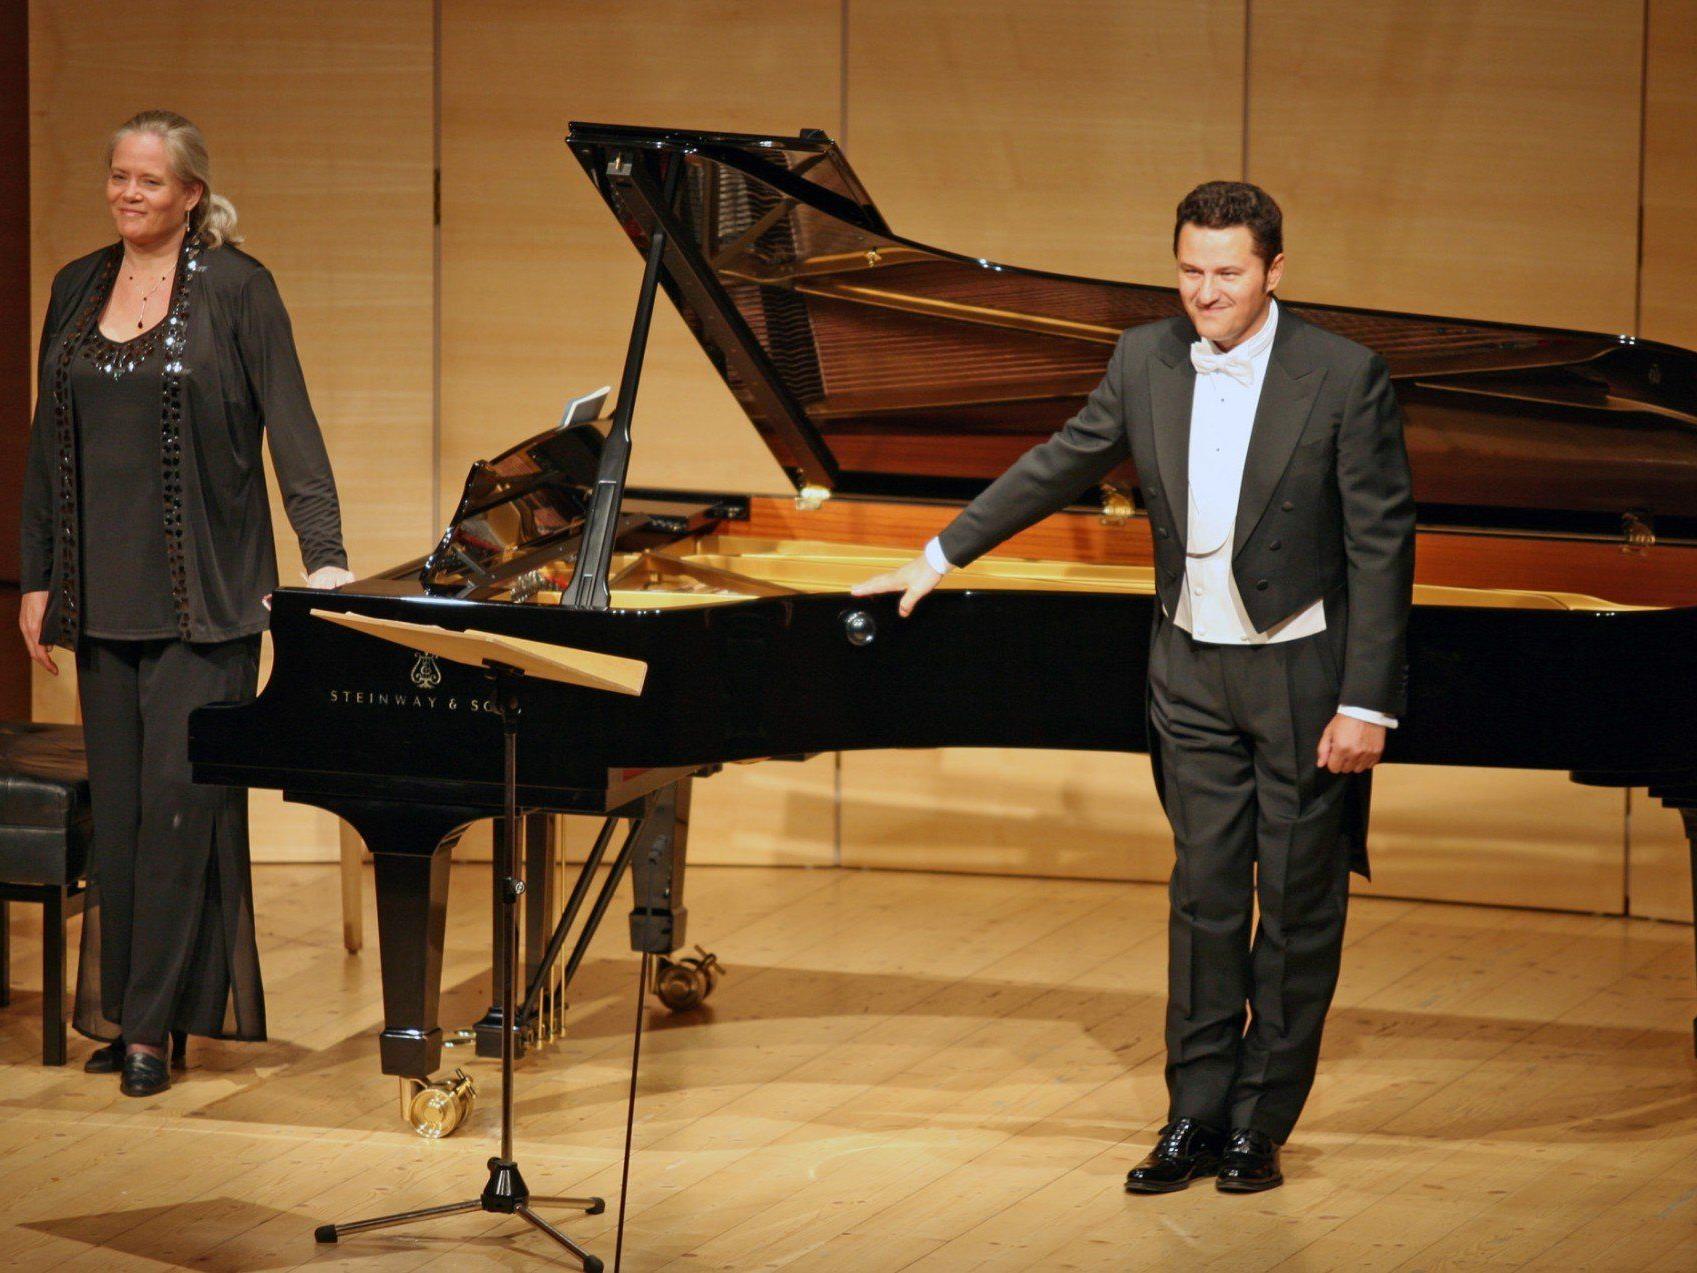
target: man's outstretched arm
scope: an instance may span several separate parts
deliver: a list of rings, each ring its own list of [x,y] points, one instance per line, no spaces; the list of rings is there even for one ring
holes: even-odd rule
[[[1122,335],[1104,376],[1079,412],[1051,437],[1028,451],[972,502],[919,555],[896,570],[873,577],[851,588],[853,596],[899,591],[904,593],[898,610],[905,616],[933,588],[947,569],[965,565],[1013,535],[1064,507],[1129,456],[1129,444],[1123,411],[1126,337]]]

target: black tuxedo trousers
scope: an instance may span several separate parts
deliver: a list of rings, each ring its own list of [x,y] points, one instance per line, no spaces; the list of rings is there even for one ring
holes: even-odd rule
[[[1174,832],[1176,859],[1170,883],[1169,982],[1166,1034],[1170,1119],[1190,1117],[1219,1128],[1252,1128],[1282,1143],[1291,1133],[1313,1083],[1325,1017],[1337,982],[1348,895],[1349,855],[1340,830],[1350,807],[1351,778],[1316,765],[1318,743],[1340,700],[1341,677],[1327,634],[1261,645],[1207,645],[1163,617],[1155,631],[1149,667],[1151,721],[1165,776],[1163,803]]]

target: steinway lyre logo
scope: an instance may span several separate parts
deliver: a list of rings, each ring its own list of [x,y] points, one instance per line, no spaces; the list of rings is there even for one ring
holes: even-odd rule
[[[420,689],[431,690],[440,684],[442,676],[434,655],[422,651],[417,654],[410,675],[411,683]]]

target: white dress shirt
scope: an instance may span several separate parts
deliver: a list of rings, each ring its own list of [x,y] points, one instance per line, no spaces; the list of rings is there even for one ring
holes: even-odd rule
[[[1231,565],[1237,508],[1252,429],[1278,323],[1278,303],[1272,300],[1262,325],[1254,335],[1226,353],[1204,337],[1192,346],[1192,359],[1197,368],[1193,392],[1188,461],[1189,494],[1185,581],[1172,621],[1199,641],[1215,644],[1267,644],[1314,635],[1327,628],[1321,599],[1263,632],[1256,631],[1243,606]],[[1235,364],[1236,375],[1226,368]]]
[[[1185,581],[1172,621],[1198,641],[1213,644],[1267,644],[1315,635],[1327,629],[1323,599],[1257,633],[1242,603],[1231,566],[1238,500],[1256,411],[1278,322],[1278,303],[1273,299],[1260,330],[1227,353],[1204,337],[1192,346],[1192,360],[1197,369],[1193,397],[1188,461],[1189,491]],[[1396,718],[1371,710],[1344,705],[1338,713],[1394,729]],[[925,561],[941,575],[952,569],[935,537],[924,546]]]

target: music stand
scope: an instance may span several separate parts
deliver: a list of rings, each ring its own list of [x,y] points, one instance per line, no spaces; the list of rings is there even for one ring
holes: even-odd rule
[[[314,1230],[317,1243],[335,1243],[344,1235],[474,1211],[517,1215],[573,1254],[587,1273],[601,1273],[604,1263],[534,1212],[531,1195],[513,1154],[513,1076],[518,934],[517,903],[525,888],[517,873],[517,727],[522,708],[517,687],[526,676],[634,695],[640,693],[647,669],[641,661],[482,631],[457,632],[428,625],[315,609],[313,616],[413,649],[481,669],[491,680],[503,734],[504,835],[498,839],[494,867],[502,911],[502,947],[499,973],[501,1009],[501,1146],[499,1155],[488,1160],[489,1177],[479,1198],[342,1224],[326,1224]],[[578,1208],[588,1215],[602,1214],[606,1203],[601,1197],[535,1197],[536,1201]]]

